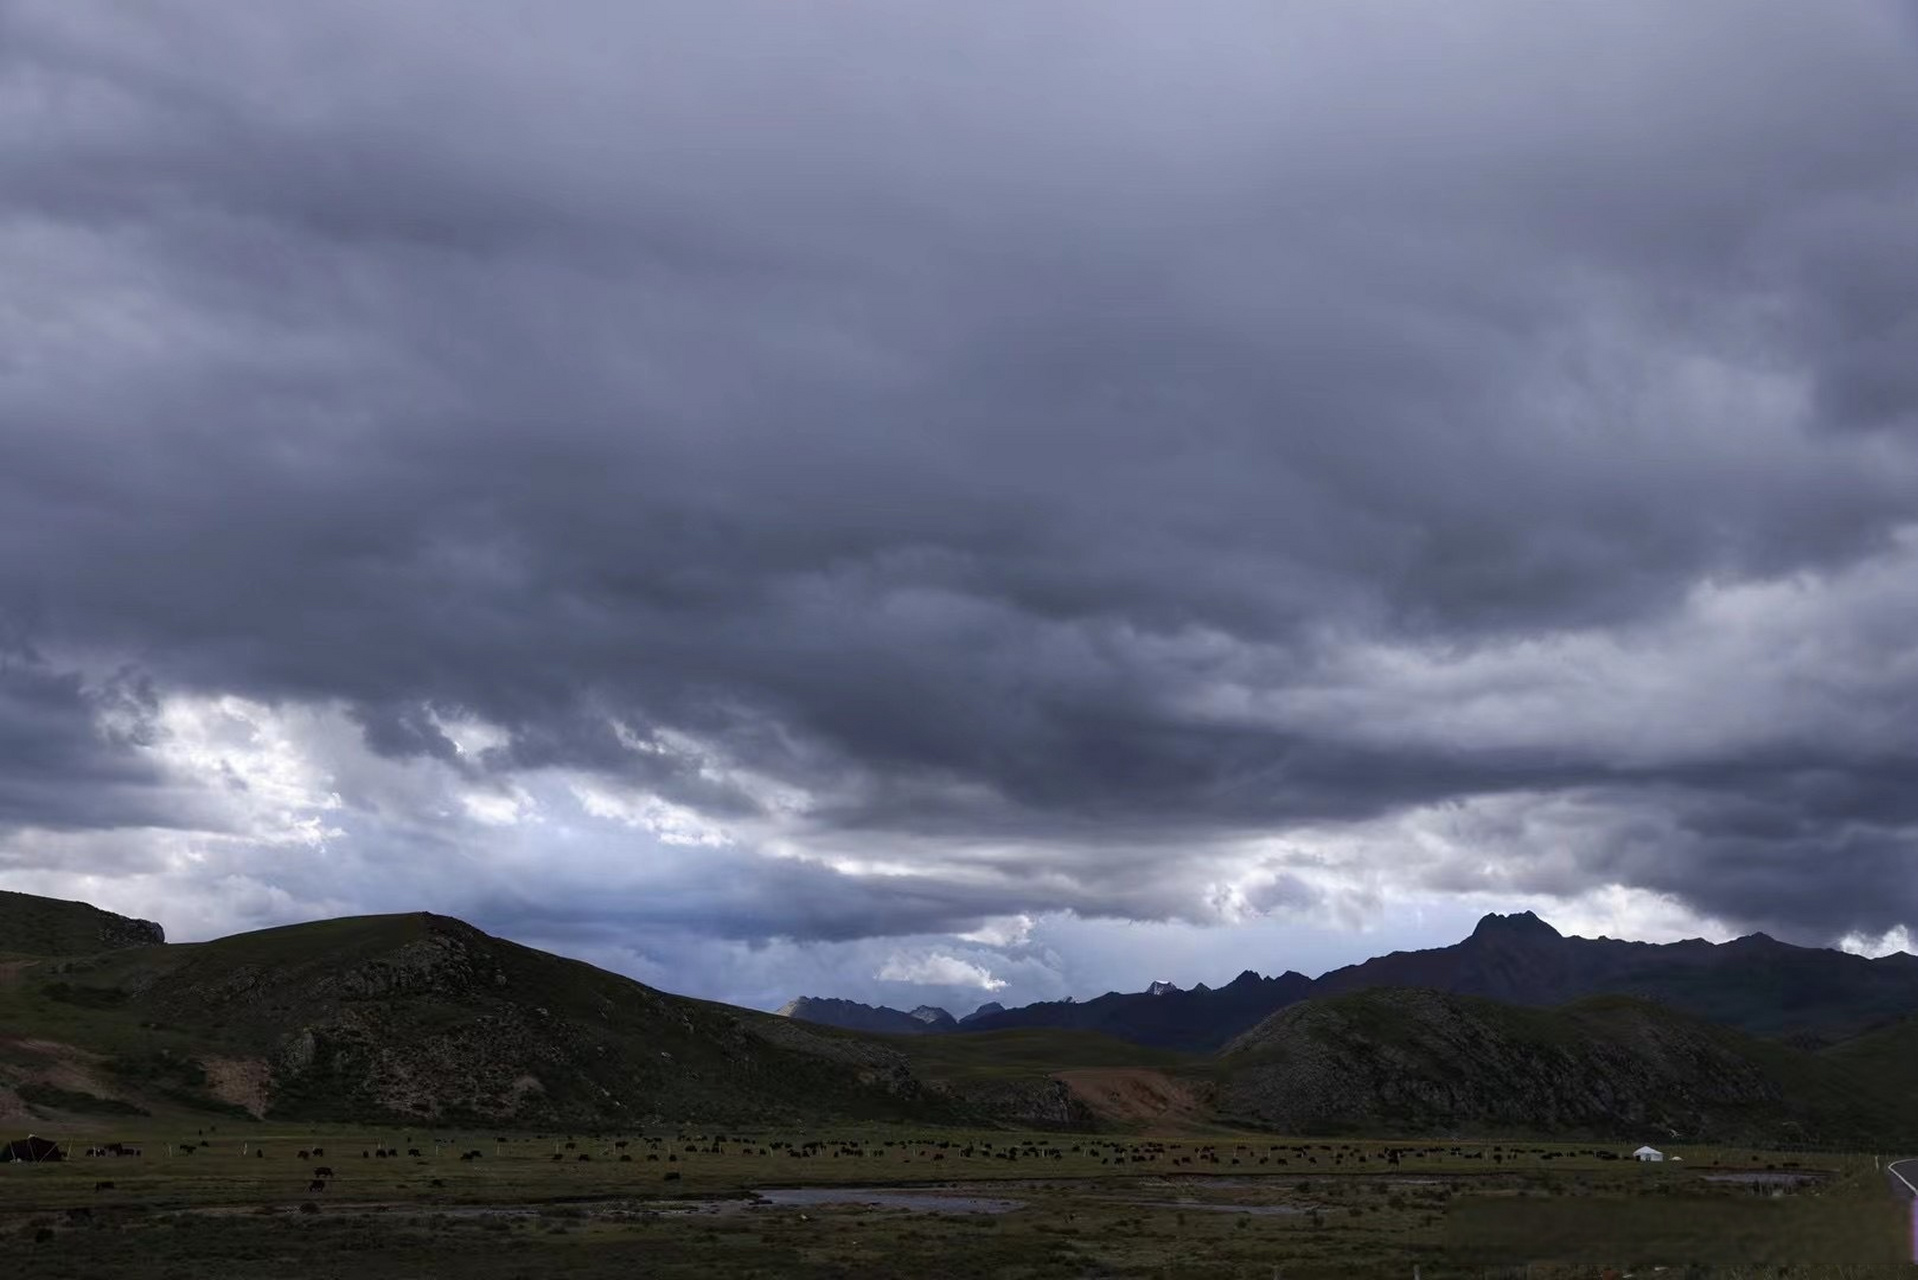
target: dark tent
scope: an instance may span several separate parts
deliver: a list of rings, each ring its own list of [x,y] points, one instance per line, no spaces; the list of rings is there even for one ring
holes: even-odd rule
[[[61,1160],[62,1156],[60,1147],[55,1143],[29,1134],[27,1138],[10,1141],[0,1147],[0,1162],[20,1161],[36,1163]]]

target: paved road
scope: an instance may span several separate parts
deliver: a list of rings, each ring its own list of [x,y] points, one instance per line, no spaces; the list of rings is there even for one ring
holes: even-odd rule
[[[1908,1159],[1889,1163],[1886,1167],[1888,1181],[1897,1193],[1907,1198],[1918,1200],[1918,1159]]]

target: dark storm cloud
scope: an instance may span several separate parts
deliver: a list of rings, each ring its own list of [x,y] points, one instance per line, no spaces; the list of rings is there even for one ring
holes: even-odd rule
[[[0,829],[24,823],[57,829],[163,822],[168,810],[165,797],[153,794],[159,777],[133,748],[149,735],[149,693],[136,682],[117,681],[90,691],[77,673],[55,670],[32,651],[0,649],[0,795]]]
[[[1918,506],[1913,350],[1918,45],[1896,3],[1403,7],[1113,4],[1024,7],[562,6],[188,3],[141,11],[70,1],[0,6],[0,258],[11,296],[0,317],[0,603],[31,610],[38,645],[136,662],[158,687],[347,706],[372,750],[502,776],[561,765],[616,775],[710,814],[754,815],[768,779],[806,791],[811,838],[1016,842],[1026,875],[805,889],[777,870],[687,912],[730,934],[904,932],[1027,907],[1179,915],[1199,892],[1162,869],[1222,838],[1471,797],[1602,791],[1609,821],[1571,865],[1540,853],[1538,887],[1649,886],[1726,917],[1829,933],[1914,920],[1910,746],[1815,717],[1756,744],[1723,707],[1667,706],[1703,738],[1648,764],[1571,716],[1554,739],[1515,747],[1482,726],[1391,740],[1330,721],[1219,712],[1221,687],[1280,699],[1326,687],[1354,647],[1451,656],[1570,633],[1620,637],[1650,667],[1673,658],[1642,639],[1710,584],[1772,578],[1820,585],[1888,555]],[[0,751],[42,762],[5,816],[24,825],[126,821],[88,782],[122,747],[76,739],[81,690],[41,671],[7,701]],[[1868,670],[1836,707],[1909,703],[1908,632],[1864,630],[1840,658],[1806,647],[1764,689]],[[465,760],[444,725],[469,716],[504,727],[507,743]],[[1649,853],[1630,835],[1650,814],[1674,840]],[[1433,723],[1454,694],[1420,692]]]

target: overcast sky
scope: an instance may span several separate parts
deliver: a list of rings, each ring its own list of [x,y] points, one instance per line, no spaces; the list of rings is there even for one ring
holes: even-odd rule
[[[198,937],[332,913],[432,908],[684,991],[770,1007],[800,992],[964,1007],[1338,963],[1460,937],[1486,908],[1532,907],[1567,930],[1659,939],[1753,931],[1873,951],[1909,945],[1918,909],[1918,9],[1898,0],[1450,3],[449,0],[0,0],[0,887],[86,898]]]

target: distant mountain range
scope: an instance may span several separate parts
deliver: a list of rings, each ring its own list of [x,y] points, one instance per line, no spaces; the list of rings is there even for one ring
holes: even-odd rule
[[[1311,979],[1293,971],[1266,978],[1249,969],[1216,990],[1201,984],[1187,990],[1156,982],[1146,992],[1110,993],[1082,1002],[1043,1002],[1011,1009],[980,1010],[960,1021],[940,1009],[922,1007],[911,1014],[847,1001],[801,998],[780,1011],[788,1016],[863,1030],[916,1034],[1032,1028],[1091,1030],[1143,1045],[1203,1053],[1217,1051],[1265,1018],[1302,1001],[1386,987],[1414,987],[1541,1008],[1599,995],[1632,996],[1760,1037],[1788,1039],[1808,1049],[1838,1042],[1891,1019],[1918,1012],[1918,956],[1900,953],[1876,959],[1780,942],[1760,933],[1718,945],[1699,939],[1663,944],[1564,936],[1530,911],[1483,917],[1470,937],[1448,947],[1391,953]]]
[[[973,1023],[981,1017],[1003,1011],[1003,1006],[991,1002],[960,1020],[944,1009],[924,1004],[908,1012],[881,1006],[871,1006],[847,1000],[800,997],[789,1002],[776,1012],[780,1016],[853,1030],[883,1034],[912,1034],[955,1030]]]

